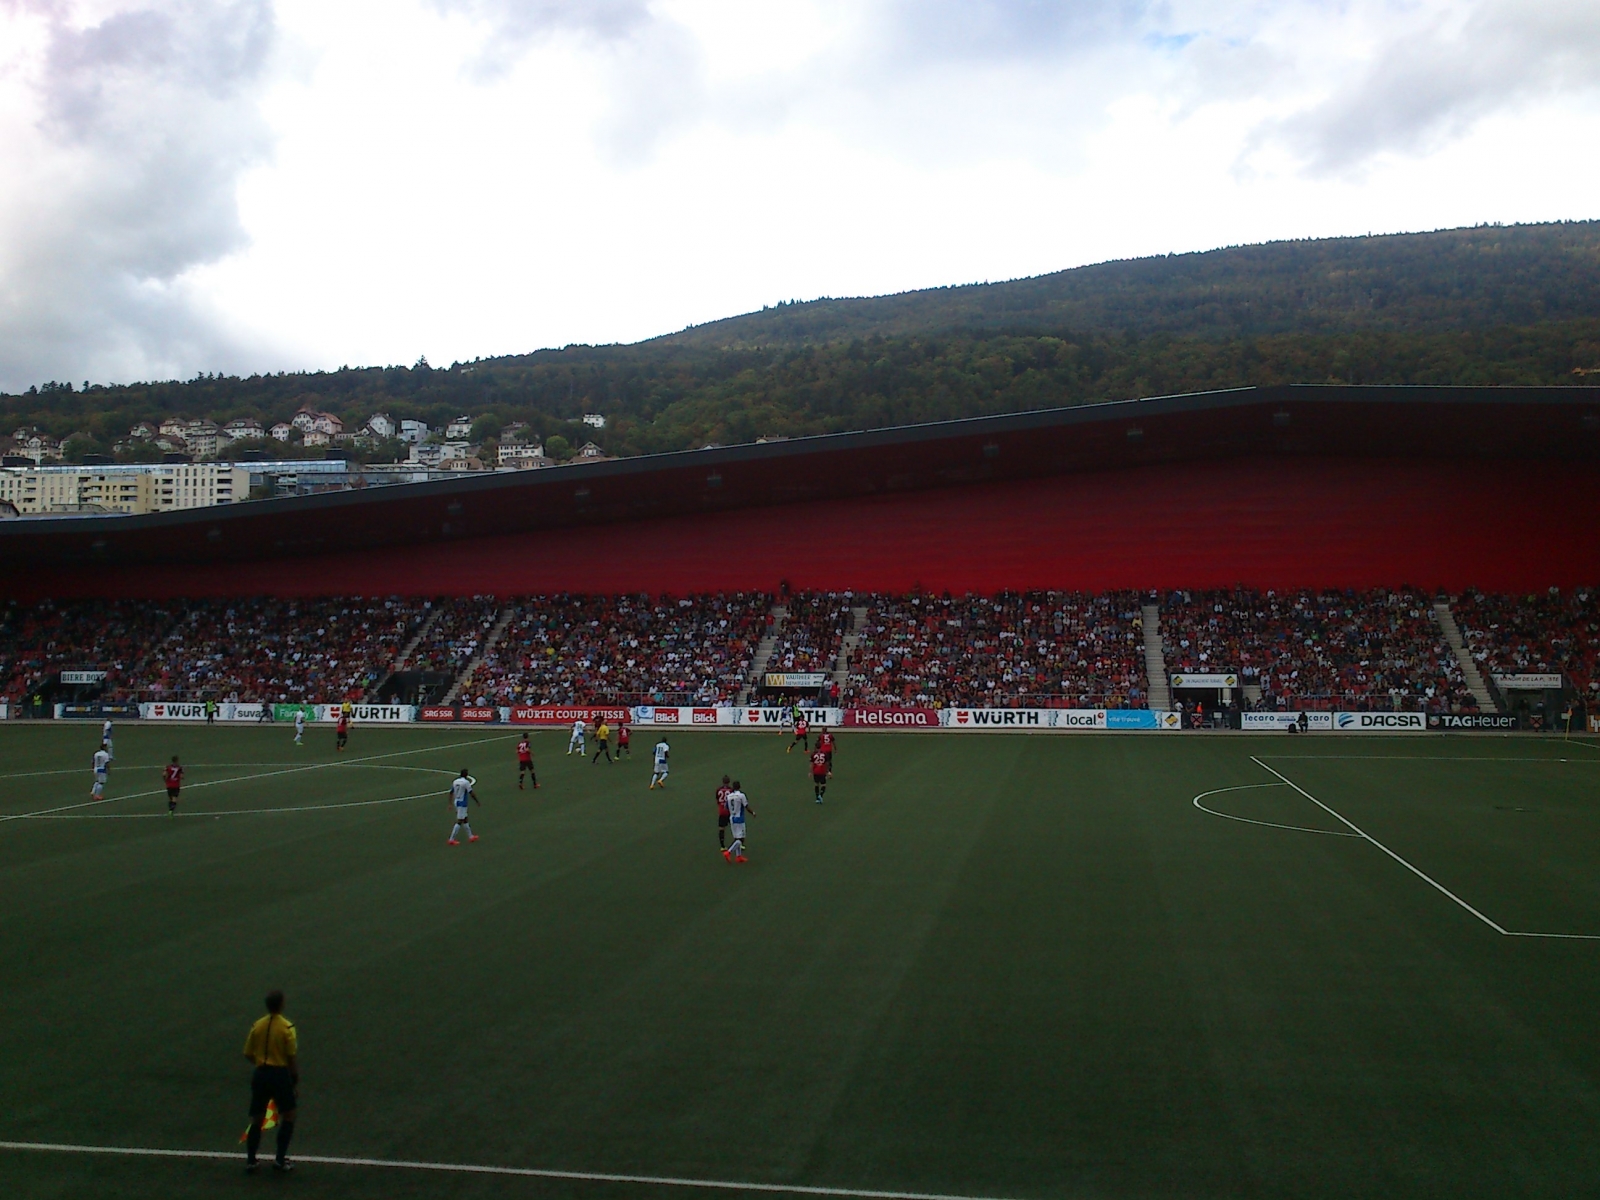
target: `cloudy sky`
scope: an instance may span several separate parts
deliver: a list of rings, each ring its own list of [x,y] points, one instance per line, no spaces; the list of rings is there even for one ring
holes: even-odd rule
[[[1274,239],[1600,216],[1600,4],[1589,0],[839,0],[0,0],[0,390],[52,379],[105,382],[235,372],[464,359],[562,344],[635,340],[785,299],[867,294],[1035,274],[1094,261]]]

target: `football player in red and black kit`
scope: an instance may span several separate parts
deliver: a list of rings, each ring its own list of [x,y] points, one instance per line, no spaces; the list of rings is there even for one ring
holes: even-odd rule
[[[518,761],[518,787],[520,791],[524,789],[523,777],[525,772],[534,789],[539,788],[533,761],[529,736],[523,733],[518,743],[516,749]]]
[[[338,717],[336,725],[336,750],[341,752],[346,748],[348,741],[349,717],[341,711]]]
[[[163,779],[168,801],[168,808],[169,816],[174,816],[178,802],[184,771],[179,761],[179,756],[173,755],[170,764],[163,768]]]
[[[829,776],[828,756],[820,747],[811,754],[811,771],[814,789],[815,803],[822,804]]]
[[[726,849],[726,834],[730,821],[730,816],[727,798],[732,790],[729,776],[725,775],[720,786],[716,790],[715,796],[718,814],[718,827],[719,849]]]
[[[800,744],[809,752],[808,724],[803,716],[798,716],[795,721],[793,738],[787,752],[791,752],[795,744]]]
[[[831,779],[835,745],[833,736],[827,728],[823,727],[819,733],[818,750],[822,751],[826,756],[828,770],[827,775]]]
[[[630,738],[629,726],[625,722],[618,725],[616,754],[618,761],[625,755],[631,759]]]

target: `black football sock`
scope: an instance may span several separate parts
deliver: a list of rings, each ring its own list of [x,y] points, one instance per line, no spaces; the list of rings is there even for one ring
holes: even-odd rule
[[[247,1139],[247,1161],[252,1163],[256,1161],[262,1135],[261,1118],[253,1118]]]
[[[295,1122],[291,1120],[281,1120],[278,1128],[276,1150],[276,1160],[282,1162],[286,1159],[289,1145],[294,1132]]]

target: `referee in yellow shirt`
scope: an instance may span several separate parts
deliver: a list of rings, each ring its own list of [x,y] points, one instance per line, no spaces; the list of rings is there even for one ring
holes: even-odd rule
[[[274,1169],[283,1173],[292,1170],[287,1154],[295,1123],[298,1085],[297,1032],[294,1023],[283,1016],[284,993],[275,989],[264,998],[268,1013],[253,1024],[245,1042],[244,1055],[254,1066],[251,1083],[250,1126],[247,1137],[247,1174],[258,1170],[257,1154],[269,1101],[275,1104],[278,1113],[277,1140]]]

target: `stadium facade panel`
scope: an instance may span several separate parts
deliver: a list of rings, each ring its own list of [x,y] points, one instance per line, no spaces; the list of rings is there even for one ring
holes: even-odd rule
[[[0,576],[6,597],[535,593],[800,587],[862,590],[1255,586],[1414,586],[1519,590],[1593,582],[1600,565],[1600,524],[1592,516],[1600,448],[1600,388],[1384,388],[1283,386],[1153,399],[662,455],[440,483],[251,503],[184,514],[0,522]]]

